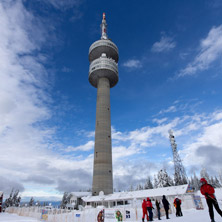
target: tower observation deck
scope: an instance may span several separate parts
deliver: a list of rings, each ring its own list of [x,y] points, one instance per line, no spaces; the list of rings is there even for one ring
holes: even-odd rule
[[[89,51],[89,60],[90,64],[89,71],[89,81],[91,85],[97,88],[96,120],[95,133],[94,159],[93,176],[92,195],[98,195],[101,190],[104,194],[108,194],[113,193],[113,182],[112,159],[111,130],[110,105],[110,88],[115,86],[118,81],[118,59],[119,59],[117,46],[110,40],[108,39],[107,32],[107,26],[105,14],[104,12],[101,27],[101,39],[95,42],[90,46]]]

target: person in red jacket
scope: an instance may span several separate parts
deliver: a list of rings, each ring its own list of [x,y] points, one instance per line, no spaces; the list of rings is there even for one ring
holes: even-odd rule
[[[174,201],[174,205],[176,209],[176,217],[184,216],[183,215],[181,209],[181,198],[180,200],[177,196]]]
[[[200,180],[201,186],[200,190],[202,195],[204,195],[206,199],[207,204],[209,209],[209,213],[211,220],[211,222],[215,222],[214,218],[214,214],[213,207],[214,206],[216,210],[221,216],[222,218],[222,212],[219,207],[218,203],[214,194],[215,192],[215,191],[212,185],[208,184],[205,178],[201,178]]]
[[[147,221],[149,221],[149,219],[147,211],[147,206],[146,201],[144,198],[142,205],[143,214],[142,221],[144,222],[145,214],[147,218]]]
[[[152,221],[153,221],[153,214],[152,209],[154,209],[152,205],[152,203],[149,197],[147,197],[146,206],[147,206],[147,210],[149,214],[149,220]]]

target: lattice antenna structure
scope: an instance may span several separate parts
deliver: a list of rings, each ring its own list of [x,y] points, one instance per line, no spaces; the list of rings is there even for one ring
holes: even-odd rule
[[[175,170],[174,177],[175,185],[180,185],[187,184],[187,178],[184,166],[183,165],[177,150],[177,146],[174,135],[172,130],[169,130],[169,137],[173,154],[174,170]]]

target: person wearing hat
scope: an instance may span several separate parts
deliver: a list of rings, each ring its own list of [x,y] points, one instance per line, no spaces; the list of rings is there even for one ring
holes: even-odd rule
[[[202,195],[204,195],[206,199],[207,204],[209,209],[209,213],[211,220],[211,222],[215,222],[214,217],[214,215],[213,206],[220,215],[222,218],[222,212],[219,207],[217,200],[214,194],[215,192],[214,187],[212,185],[208,184],[205,178],[201,178],[200,180],[201,186],[200,190]]]
[[[142,208],[143,212],[142,221],[144,222],[145,216],[146,214],[147,220],[148,222],[149,220],[149,219],[147,211],[147,207],[146,200],[144,199],[142,204]]]

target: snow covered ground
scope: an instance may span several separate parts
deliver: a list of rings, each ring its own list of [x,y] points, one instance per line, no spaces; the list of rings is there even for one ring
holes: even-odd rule
[[[4,213],[0,213],[0,222],[37,222],[41,221],[34,218],[29,217],[25,217],[19,216],[15,214]]]
[[[175,217],[175,215],[173,214],[169,215],[170,217],[169,221],[165,219],[165,217],[160,218],[163,219],[160,221],[175,222],[210,222],[209,214],[207,209],[204,210],[198,210],[200,211],[194,210],[189,210],[183,211],[184,216],[182,217]],[[23,217],[15,215],[16,214],[1,213],[0,216],[0,222],[38,222],[42,220],[37,220],[33,218],[27,217]],[[215,221],[218,222],[222,222],[222,218],[215,212]],[[159,220],[155,218],[154,221],[158,221]],[[93,222],[95,222],[95,219],[92,219],[92,221]],[[87,222],[91,222],[91,221],[87,221]],[[137,220],[140,221],[142,220]]]
[[[211,221],[209,216],[208,209],[202,210],[197,210],[191,209],[193,210],[189,210],[183,211],[183,217],[177,217],[173,214],[169,215],[170,219],[171,220],[167,220],[165,217],[161,217],[162,220],[160,221],[177,222],[209,222]],[[218,222],[222,222],[222,218],[215,211],[215,221]],[[155,220],[157,220],[156,218]]]

